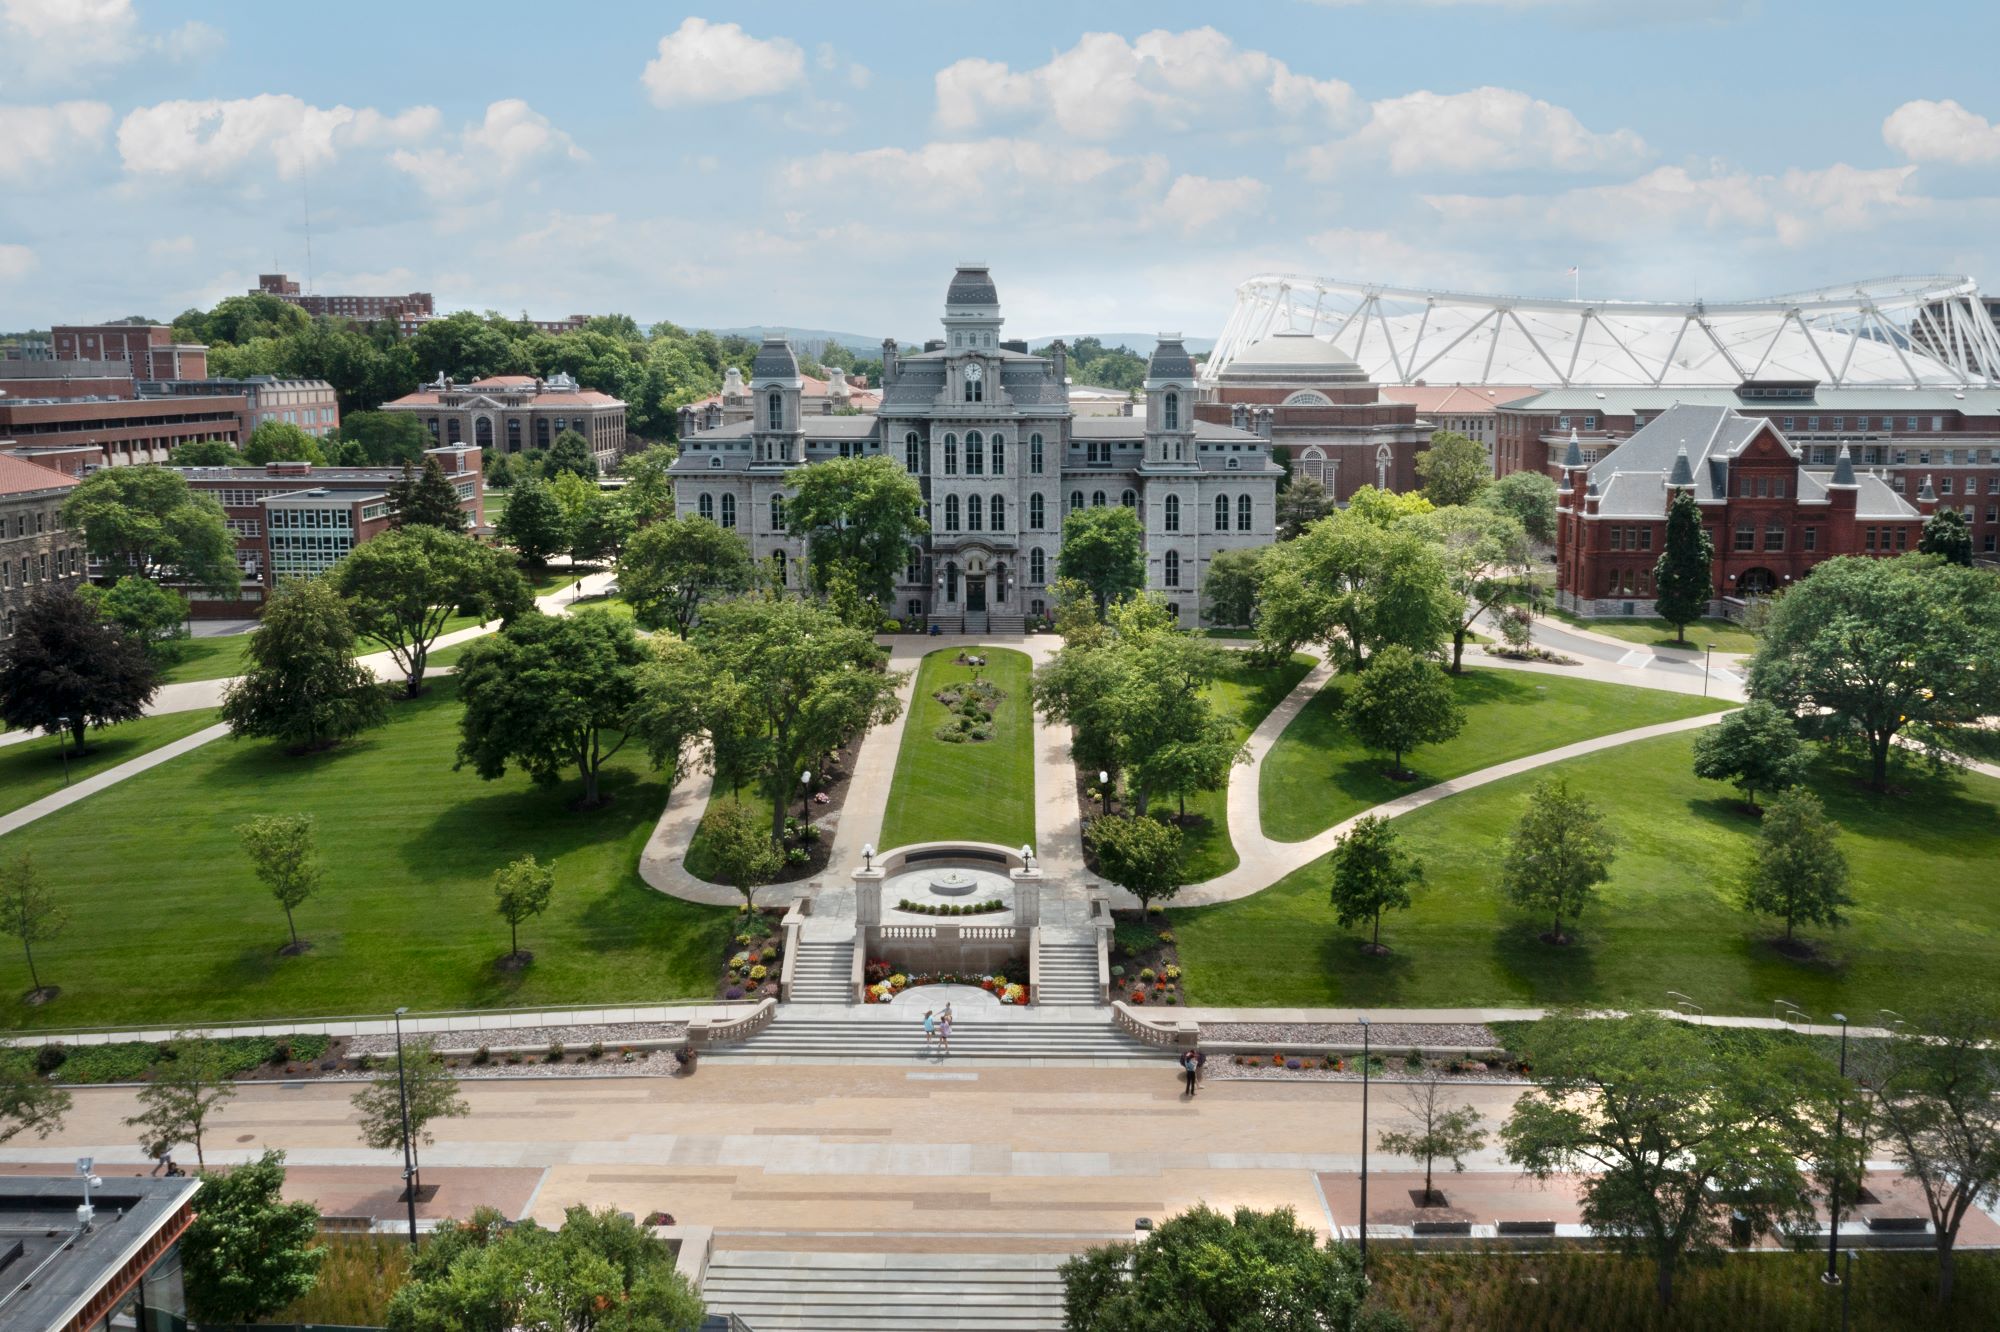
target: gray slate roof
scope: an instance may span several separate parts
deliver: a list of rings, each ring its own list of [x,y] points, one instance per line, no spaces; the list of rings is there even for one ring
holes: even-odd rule
[[[774,335],[765,338],[752,363],[751,379],[797,379],[800,374],[798,363],[788,339]]]
[[[980,305],[998,305],[997,290],[985,265],[960,265],[954,274],[948,289],[946,301],[948,306]]]
[[[1180,337],[1162,337],[1156,344],[1148,363],[1146,378],[1150,380],[1192,380],[1195,376],[1195,366]]]

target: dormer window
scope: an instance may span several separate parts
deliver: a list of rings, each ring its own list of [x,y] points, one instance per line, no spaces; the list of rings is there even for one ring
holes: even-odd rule
[[[783,429],[783,398],[781,392],[774,390],[767,397],[768,428],[774,430]]]
[[[1163,428],[1167,430],[1179,430],[1179,398],[1176,392],[1170,391],[1164,395],[1163,410]]]

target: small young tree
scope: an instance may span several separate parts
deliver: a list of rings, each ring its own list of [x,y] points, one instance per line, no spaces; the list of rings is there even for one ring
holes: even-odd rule
[[[1372,935],[1366,951],[1378,954],[1388,953],[1379,938],[1382,913],[1390,909],[1408,909],[1413,901],[1411,889],[1423,881],[1423,865],[1401,849],[1392,822],[1375,815],[1365,815],[1336,843],[1330,859],[1332,872],[1331,900],[1339,926],[1345,930],[1363,924],[1371,926]]]
[[[1705,615],[1713,595],[1712,572],[1713,546],[1691,491],[1677,491],[1668,509],[1664,548],[1654,568],[1655,613],[1676,627],[1678,642],[1686,643],[1685,628]]]
[[[63,1118],[71,1106],[71,1096],[34,1072],[31,1064],[0,1064],[0,1143],[5,1143],[24,1131],[33,1131],[38,1138],[45,1138],[62,1127]]]
[[[363,1141],[371,1148],[401,1152],[406,1144],[405,1127],[412,1171],[409,1188],[421,1196],[419,1147],[433,1144],[430,1126],[436,1120],[468,1116],[471,1110],[459,1093],[459,1084],[428,1038],[410,1038],[401,1043],[402,1069],[400,1078],[395,1054],[379,1057],[380,1075],[351,1097]]]
[[[1549,913],[1553,924],[1546,941],[1560,945],[1568,941],[1562,932],[1562,920],[1578,917],[1598,885],[1608,880],[1614,842],[1599,810],[1588,798],[1571,790],[1563,777],[1541,779],[1533,789],[1525,813],[1504,846],[1500,886],[1517,904]]]
[[[0,930],[21,940],[31,977],[31,989],[25,998],[28,1003],[42,1003],[57,993],[55,988],[41,986],[33,954],[34,945],[57,938],[68,922],[68,912],[56,899],[28,853],[24,852],[17,859],[0,867]]]
[[[1946,506],[1936,510],[1924,524],[1918,547],[1919,552],[1941,557],[1946,563],[1968,567],[1972,564],[1972,537],[1963,513],[1958,509]]]
[[[1471,505],[1493,480],[1493,465],[1481,444],[1461,434],[1446,430],[1433,431],[1429,447],[1418,454],[1415,465],[1426,498],[1437,507]]]
[[[1759,831],[1758,841],[1745,869],[1741,889],[1743,905],[1748,911],[1781,917],[1785,923],[1785,941],[1791,943],[1797,922],[1833,927],[1846,923],[1841,909],[1855,900],[1846,890],[1849,874],[1847,861],[1837,844],[1840,826],[1825,817],[1823,805],[1811,791],[1795,788],[1782,793],[1770,804]]]
[[[154,1077],[135,1094],[143,1110],[124,1121],[129,1126],[143,1128],[139,1145],[150,1154],[184,1141],[194,1145],[199,1169],[205,1170],[204,1133],[211,1114],[234,1097],[237,1090],[219,1046],[202,1034],[182,1032],[168,1047],[168,1056],[157,1067]]]
[[[561,507],[545,482],[531,476],[523,478],[509,490],[507,506],[495,524],[495,533],[499,540],[515,549],[523,559],[536,568],[546,567],[550,557],[568,550],[573,536]]]
[[[235,827],[257,874],[286,912],[292,942],[280,951],[284,955],[298,955],[311,946],[298,938],[293,910],[314,895],[324,881],[325,869],[317,854],[314,816],[303,814],[289,815],[264,815]]]
[[[1366,746],[1393,753],[1391,779],[1405,779],[1413,775],[1402,769],[1402,758],[1405,752],[1424,744],[1441,743],[1459,734],[1466,717],[1456,698],[1448,675],[1436,664],[1397,644],[1380,647],[1354,686],[1342,715],[1350,728]]]
[[[94,609],[72,589],[59,584],[41,589],[20,613],[13,636],[0,649],[0,720],[11,727],[55,732],[67,728],[78,753],[85,749],[86,727],[111,725],[140,717],[157,690],[158,668],[139,643],[121,629],[102,623]]]
[[[743,895],[745,913],[753,910],[755,888],[770,882],[784,865],[782,853],[773,842],[769,826],[756,813],[737,800],[714,801],[700,822],[699,834],[717,878]]]
[[[326,1250],[318,1240],[319,1210],[310,1203],[281,1201],[285,1173],[283,1152],[265,1151],[257,1162],[234,1167],[225,1174],[203,1175],[193,1201],[194,1219],[181,1240],[189,1315],[204,1326],[238,1325],[263,1319],[309,1293],[315,1286]]]
[[[1810,757],[1803,748],[1795,720],[1766,701],[1756,699],[1695,736],[1692,772],[1700,779],[1734,782],[1742,792],[1747,812],[1758,814],[1756,791],[1781,791],[1803,781],[1811,767]]]
[[[1428,1064],[1420,1077],[1405,1086],[1395,1099],[1406,1114],[1400,1128],[1380,1133],[1377,1142],[1379,1149],[1422,1161],[1426,1172],[1422,1206],[1444,1206],[1445,1200],[1433,1185],[1433,1166],[1438,1158],[1448,1161],[1454,1173],[1464,1172],[1464,1156],[1482,1149],[1488,1137],[1481,1127],[1483,1116],[1470,1103],[1452,1108],[1448,1080],[1440,1070]]]
[[[1145,586],[1145,559],[1143,551],[1143,533],[1136,511],[1121,505],[1081,509],[1067,514],[1063,519],[1061,545],[1056,562],[1059,577],[1076,579],[1089,588],[1100,620],[1112,603],[1136,594]]]
[[[469,516],[459,507],[461,502],[455,488],[445,475],[436,457],[426,456],[420,468],[405,460],[401,479],[390,487],[388,497],[391,508],[390,523],[396,529],[425,526],[453,534],[463,533]]]
[[[553,866],[541,865],[532,854],[512,862],[494,875],[494,887],[497,912],[510,926],[510,952],[506,962],[524,965],[533,955],[521,952],[518,943],[518,924],[547,910],[555,887]]]
[[[1184,836],[1179,828],[1142,814],[1100,817],[1088,821],[1084,837],[1096,859],[1098,872],[1139,899],[1145,911],[1151,912],[1154,902],[1168,900],[1180,890]]]
[[[332,583],[322,578],[282,581],[268,599],[261,627],[248,644],[249,670],[225,688],[221,713],[234,735],[277,739],[294,755],[326,749],[386,720],[388,701],[372,673],[354,655],[355,635],[347,610]]]

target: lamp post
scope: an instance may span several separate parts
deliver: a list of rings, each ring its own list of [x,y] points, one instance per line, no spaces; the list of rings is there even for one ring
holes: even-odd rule
[[[1831,1016],[1841,1024],[1839,1071],[1842,1082],[1838,1095],[1832,1157],[1832,1175],[1829,1191],[1829,1228],[1827,1268],[1821,1280],[1830,1287],[1842,1285],[1842,1278],[1836,1266],[1838,1245],[1840,1172],[1840,1153],[1843,1138],[1846,1089],[1844,1080],[1847,1048],[1847,1019],[1843,1013],[1835,1013]]]
[[[1709,643],[1704,646],[1704,685],[1703,696],[1708,697],[1710,685],[1710,665],[1712,654],[1715,649],[1715,644]]]
[[[872,861],[876,850],[871,843],[865,843],[862,849],[864,860],[864,872],[872,871]]]
[[[1365,1273],[1368,1239],[1367,1223],[1368,1203],[1368,1141],[1370,1066],[1370,1020],[1364,1015],[1358,1018],[1364,1035],[1363,1072],[1364,1093],[1362,1110],[1360,1187],[1359,1250],[1361,1264]]]
[[[66,745],[71,719],[67,716],[59,716],[56,720],[58,724],[59,748],[61,752],[64,774],[64,786],[70,785],[70,772],[67,760],[67,752]]]
[[[394,1012],[396,1038],[398,1087],[402,1129],[404,1164],[403,1174],[408,1220],[408,1241],[413,1247],[417,1242],[416,1219],[416,1203],[418,1178],[414,1160],[402,1037],[400,1023],[408,1007],[399,1007]]]
[[[1110,777],[1108,771],[1101,769],[1098,775],[1103,813],[1108,817],[1109,797],[1109,787]]]
[[[809,823],[809,811],[810,785],[813,773],[809,770],[803,771],[800,778],[801,788],[801,824]]]

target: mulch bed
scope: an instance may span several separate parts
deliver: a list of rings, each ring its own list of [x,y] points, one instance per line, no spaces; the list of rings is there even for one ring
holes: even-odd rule
[[[1115,927],[1110,958],[1116,997],[1128,1003],[1177,1008],[1190,1003],[1182,978],[1168,975],[1168,968],[1179,968],[1177,941],[1167,916],[1160,913],[1148,914],[1133,910],[1120,910],[1113,913]],[[1141,979],[1147,969],[1155,973],[1152,981]]]

